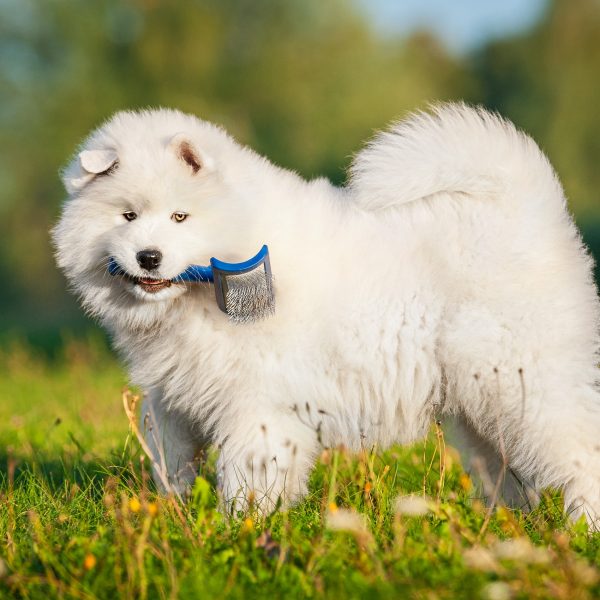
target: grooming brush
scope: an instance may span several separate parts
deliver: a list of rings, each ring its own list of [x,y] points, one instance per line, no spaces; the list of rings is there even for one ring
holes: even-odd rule
[[[232,321],[242,323],[251,322],[262,319],[273,314],[275,310],[275,302],[268,246],[264,245],[254,257],[239,263],[230,263],[219,260],[214,257],[210,259],[210,266],[192,265],[170,281],[174,283],[190,282],[195,283],[214,283],[216,301],[219,308],[229,316]],[[127,275],[113,258],[110,258],[108,268],[110,275]]]

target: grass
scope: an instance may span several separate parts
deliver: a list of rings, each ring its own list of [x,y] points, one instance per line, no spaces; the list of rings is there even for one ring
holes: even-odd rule
[[[50,361],[21,345],[14,345],[0,355],[0,597],[15,598],[322,598],[588,598],[600,596],[600,534],[589,535],[583,521],[573,525],[563,519],[560,495],[546,492],[540,506],[527,516],[500,506],[490,514],[477,495],[455,452],[445,446],[442,431],[434,425],[428,441],[409,448],[396,447],[383,452],[367,449],[355,456],[342,449],[325,449],[312,474],[308,499],[291,510],[261,519],[252,514],[224,517],[216,509],[214,458],[208,461],[196,483],[191,501],[184,507],[173,499],[158,497],[149,478],[146,460],[130,430],[121,404],[125,375],[100,341],[69,342],[60,356]]]

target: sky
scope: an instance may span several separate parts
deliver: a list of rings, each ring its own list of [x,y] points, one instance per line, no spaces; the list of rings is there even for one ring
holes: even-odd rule
[[[477,48],[489,40],[525,31],[533,26],[542,16],[550,0],[358,0],[364,9],[369,13],[378,29],[386,33],[405,35],[417,30],[425,29],[434,32],[450,50],[462,54]]]

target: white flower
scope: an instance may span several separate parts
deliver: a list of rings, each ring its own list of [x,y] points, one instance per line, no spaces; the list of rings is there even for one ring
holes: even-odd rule
[[[327,512],[326,525],[328,529],[339,531],[345,531],[355,533],[367,531],[365,519],[363,515],[345,508],[338,508],[337,510]]]
[[[510,587],[507,583],[500,581],[496,581],[487,584],[482,590],[482,596],[488,600],[508,600],[512,597],[512,593]]]
[[[395,513],[398,515],[402,515],[410,517],[423,516],[429,513],[432,509],[432,501],[427,497],[415,495],[409,495],[407,496],[398,497],[395,502]]]
[[[334,511],[330,510],[326,516],[326,527],[331,530],[336,531],[344,531],[352,534],[359,545],[365,547],[371,545],[373,538],[368,528],[365,516],[349,509],[338,508]]]
[[[527,563],[539,564],[549,562],[550,558],[549,554],[546,548],[538,547],[534,546],[527,538],[522,537],[508,540],[498,541],[493,547],[494,555],[501,560],[512,560]]]
[[[496,559],[490,550],[487,549],[480,546],[473,546],[473,547],[466,549],[463,554],[463,559],[466,566],[471,569],[486,572],[495,572],[499,569],[499,565]]]

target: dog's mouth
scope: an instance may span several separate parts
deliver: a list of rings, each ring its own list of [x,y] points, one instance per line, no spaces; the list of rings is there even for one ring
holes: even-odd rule
[[[148,293],[156,293],[161,290],[170,287],[172,284],[171,280],[167,279],[160,279],[144,277],[130,277],[134,284],[138,286]]]
[[[123,269],[113,258],[110,258],[107,266],[108,273],[113,276],[118,276],[131,283],[135,287],[140,287],[145,293],[154,294],[164,289],[171,287],[175,282],[171,279],[162,278],[147,276],[134,276]]]
[[[122,271],[120,275],[125,279],[146,292],[151,294],[156,293],[163,289],[170,287],[173,282],[169,279],[146,277],[139,277],[131,275]]]

